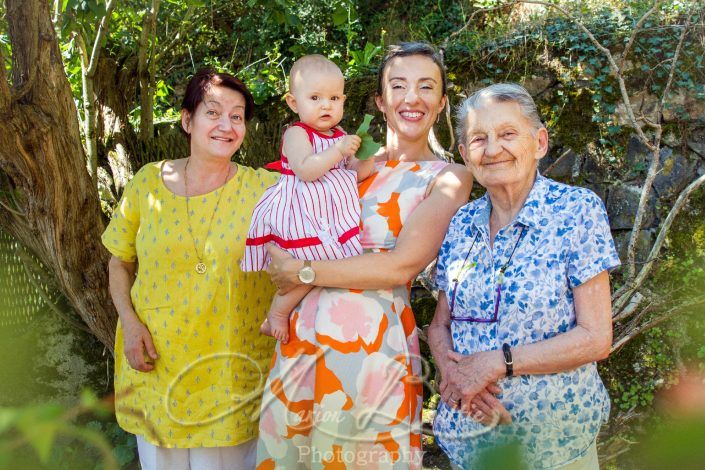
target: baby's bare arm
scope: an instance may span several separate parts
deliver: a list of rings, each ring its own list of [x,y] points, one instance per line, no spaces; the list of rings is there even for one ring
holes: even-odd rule
[[[292,170],[302,181],[314,181],[330,170],[347,155],[353,155],[359,146],[359,136],[346,136],[334,145],[322,152],[315,153],[305,130],[299,127],[291,127],[285,132],[283,142],[283,152],[289,161]]]
[[[366,160],[359,160],[356,158],[351,158],[348,165],[348,168],[357,171],[357,181],[360,182],[366,179],[370,176],[375,172],[375,162],[374,158],[370,158]]]

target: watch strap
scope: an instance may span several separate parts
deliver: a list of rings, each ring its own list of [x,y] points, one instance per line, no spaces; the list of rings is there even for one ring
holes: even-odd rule
[[[513,360],[510,346],[506,342],[502,346],[503,355],[506,369],[506,377],[513,377]]]

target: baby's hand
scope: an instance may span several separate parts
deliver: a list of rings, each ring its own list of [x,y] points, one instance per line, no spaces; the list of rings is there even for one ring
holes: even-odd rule
[[[361,144],[361,139],[359,136],[352,134],[354,135],[347,135],[337,142],[335,144],[336,149],[345,157],[350,157],[355,155]]]

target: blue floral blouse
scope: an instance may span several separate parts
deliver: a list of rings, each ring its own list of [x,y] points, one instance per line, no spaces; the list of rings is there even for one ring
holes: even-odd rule
[[[620,262],[614,246],[605,209],[600,199],[590,190],[561,184],[537,174],[536,180],[523,207],[512,222],[497,233],[492,250],[489,244],[489,223],[491,203],[487,194],[461,208],[452,220],[439,254],[436,280],[439,290],[445,291],[449,304],[453,301],[454,279],[458,279],[451,324],[451,331],[454,350],[465,355],[488,350],[500,349],[503,343],[515,346],[545,340],[576,327],[573,289],[603,271],[618,266]],[[593,362],[571,371],[545,375],[525,375],[501,380],[499,384],[503,391],[499,398],[513,417],[513,425],[488,428],[440,402],[433,428],[438,442],[454,463],[472,469],[474,460],[483,448],[518,438],[529,468],[552,468],[564,465],[583,456],[595,439],[601,424],[607,420],[610,407],[609,398]],[[498,272],[517,246],[505,271],[497,322],[456,321],[461,318],[491,319],[494,313]]]

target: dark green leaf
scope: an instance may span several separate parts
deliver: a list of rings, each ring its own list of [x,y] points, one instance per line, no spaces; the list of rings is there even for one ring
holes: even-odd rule
[[[113,454],[118,463],[121,467],[126,465],[134,460],[135,456],[134,448],[124,445],[117,445],[113,450]]]
[[[94,15],[98,18],[102,18],[106,13],[106,5],[104,2],[96,1],[87,2],[87,6]]]
[[[334,26],[338,27],[346,23],[348,19],[348,12],[346,8],[341,4],[333,13],[332,18]]]

